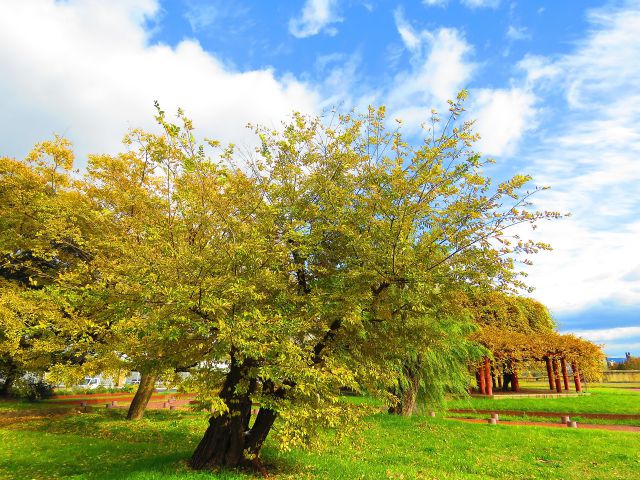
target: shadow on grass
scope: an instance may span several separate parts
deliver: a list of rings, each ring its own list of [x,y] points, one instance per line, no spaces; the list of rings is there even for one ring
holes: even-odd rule
[[[10,479],[79,478],[86,479],[146,479],[197,478],[212,477],[211,472],[192,472],[187,468],[185,460],[192,451],[179,446],[171,452],[153,445],[130,444],[66,434],[48,434],[20,431],[10,433],[12,438],[5,438],[4,432],[0,432],[5,447],[14,442],[18,442],[23,447],[29,444],[29,449],[21,448],[2,449],[11,451],[11,455],[0,460],[0,477]],[[212,476],[213,478],[230,479],[246,478],[238,473],[230,472]]]
[[[245,479],[253,477],[245,472],[232,471],[208,472],[196,472],[188,469],[187,462],[207,426],[208,414],[179,411],[148,411],[142,420],[134,422],[126,421],[126,411],[117,409],[93,409],[88,413],[79,413],[75,410],[65,415],[33,417],[4,426],[0,431],[0,478],[15,479],[73,478],[84,479],[186,479],[194,478]],[[264,464],[270,472],[290,478],[301,478],[299,465],[291,459],[283,459],[272,449],[264,447]]]
[[[118,409],[91,409],[86,414],[73,409],[65,415],[47,415],[35,416],[6,425],[5,428],[13,430],[44,432],[62,434],[73,434],[91,438],[109,439],[117,441],[133,443],[151,443],[157,445],[181,445],[189,448],[195,445],[206,428],[207,415],[200,413],[173,411],[150,411],[146,413],[144,418],[136,422],[126,420],[126,411]]]

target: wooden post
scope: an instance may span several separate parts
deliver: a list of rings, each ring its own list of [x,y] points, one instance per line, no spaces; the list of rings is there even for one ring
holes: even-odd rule
[[[486,394],[485,378],[484,371],[483,367],[481,366],[478,371],[479,375],[479,389],[481,394]]]
[[[581,392],[582,390],[580,375],[580,373],[576,363],[574,361],[572,364],[573,375],[574,377],[575,392]]]
[[[485,356],[484,360],[485,378],[486,394],[489,395],[493,395],[492,383],[491,372],[490,362],[489,358]]]
[[[557,358],[554,357],[552,360],[553,371],[555,380],[556,390],[557,393],[562,393],[562,386],[560,380],[560,375],[559,371]]]
[[[561,367],[563,378],[564,389],[565,391],[569,391],[569,381],[567,368],[566,361],[562,356],[560,362],[561,363]]]
[[[552,371],[551,360],[548,356],[543,357],[545,360],[548,378],[549,386],[549,387],[552,392],[555,388],[555,384]]]
[[[519,380],[517,368],[514,365],[513,370],[513,391],[518,392],[520,392],[520,389]]]

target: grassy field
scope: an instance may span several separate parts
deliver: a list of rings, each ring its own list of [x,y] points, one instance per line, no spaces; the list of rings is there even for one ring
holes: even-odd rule
[[[632,419],[615,419],[591,418],[580,416],[580,414],[571,414],[570,419],[581,424],[606,425],[624,425],[640,427],[640,420]],[[500,421],[520,421],[546,423],[558,423],[560,419],[559,416],[545,416],[519,415],[499,414]],[[454,413],[450,412],[446,414],[446,418],[467,418],[486,419],[490,416],[485,413]]]
[[[582,413],[640,414],[640,391],[635,391],[629,388],[621,388],[598,386],[589,389],[589,394],[577,397],[545,398],[510,398],[506,399],[474,398],[450,401],[448,408],[469,409],[519,410],[527,411]]]
[[[416,417],[408,419],[381,414],[368,418],[358,436],[339,444],[328,440],[323,451],[278,453],[268,444],[263,455],[275,479],[311,478],[316,479],[483,479],[496,478],[637,479],[640,467],[640,435],[635,433],[466,424],[451,419]],[[18,422],[5,424],[0,430],[0,478],[13,479],[71,478],[76,479],[193,479],[197,478],[246,479],[246,475],[236,472],[211,474],[190,472],[185,464],[206,426],[206,414],[172,411],[151,411],[143,421],[133,424],[124,420],[125,411],[100,409],[88,414],[73,413],[42,418],[29,417],[28,410],[12,410],[8,403],[0,415],[10,412],[25,416]]]

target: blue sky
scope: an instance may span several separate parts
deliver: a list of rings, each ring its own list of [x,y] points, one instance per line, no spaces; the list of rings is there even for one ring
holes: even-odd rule
[[[640,355],[640,47],[640,1],[372,0],[306,0],[281,2],[196,0],[3,0],[0,4],[0,153],[21,158],[35,142],[57,133],[67,135],[75,144],[80,167],[90,152],[118,152],[120,139],[128,127],[152,128],[153,99],[170,111],[182,105],[203,134],[249,148],[254,140],[244,126],[248,121],[276,126],[294,110],[313,113],[333,106],[363,108],[370,104],[386,104],[391,117],[403,118],[408,135],[416,135],[431,108],[442,110],[461,87],[469,89],[468,115],[476,119],[481,138],[477,148],[496,159],[492,174],[502,178],[517,171],[531,173],[538,183],[553,187],[535,200],[538,208],[572,213],[570,218],[522,233],[553,244],[554,250],[537,256],[526,280],[536,289],[533,295],[551,308],[563,331],[572,331],[606,345],[609,356],[620,356],[627,351]]]

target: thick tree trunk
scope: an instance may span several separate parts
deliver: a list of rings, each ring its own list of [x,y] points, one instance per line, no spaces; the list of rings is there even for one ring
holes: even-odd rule
[[[253,426],[249,429],[251,414],[251,395],[256,391],[257,381],[245,377],[250,367],[250,362],[245,361],[242,365],[232,363],[219,396],[225,401],[229,411],[222,414],[210,417],[209,426],[193,454],[190,460],[191,467],[197,470],[218,467],[226,467],[230,468],[243,467],[259,468],[258,457],[262,446],[277,416],[275,411],[268,409],[260,409]],[[236,393],[236,388],[242,380],[248,381],[248,390],[240,394]],[[273,386],[266,382],[263,386],[263,392]]]
[[[410,416],[416,411],[417,405],[417,394],[418,386],[411,381],[407,387],[396,393],[399,398],[399,402],[394,406],[389,409],[389,413],[405,416]]]
[[[407,416],[411,416],[417,409],[417,403],[420,384],[420,367],[408,362],[403,367],[404,381],[399,383],[392,392],[398,400],[398,403],[389,409],[389,413]]]
[[[232,411],[216,417],[211,417],[209,421],[209,426],[191,458],[190,463],[192,468],[200,470],[201,469],[222,466],[235,467],[239,466],[243,458],[244,442],[244,431],[242,427],[243,419],[238,412]]]
[[[250,431],[247,439],[245,448],[248,450],[249,454],[255,456],[259,455],[260,450],[270,431],[277,417],[277,412],[270,409],[260,409],[257,415],[253,426]]]
[[[479,390],[482,395],[486,394],[486,389],[484,369],[482,366],[478,368],[479,382]]]
[[[155,389],[155,383],[157,379],[156,375],[149,373],[142,373],[138,389],[130,405],[127,416],[127,419],[132,420],[138,420],[142,418],[153,393]]]

